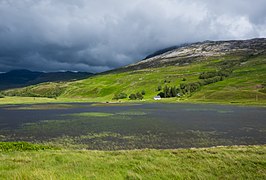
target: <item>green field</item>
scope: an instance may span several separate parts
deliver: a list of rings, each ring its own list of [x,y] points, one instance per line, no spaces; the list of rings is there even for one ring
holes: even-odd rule
[[[99,151],[77,150],[69,150],[65,149],[59,150],[51,150],[47,147],[30,148],[35,145],[23,145],[27,148],[14,148],[18,143],[0,143],[0,179],[102,179],[194,179],[266,179],[266,146],[240,146],[190,149],[166,150],[150,150],[146,149],[142,150],[120,151]],[[10,148],[4,148],[8,144]]]
[[[266,98],[265,88],[266,78],[266,55],[254,56],[228,56],[219,57],[212,57],[183,66],[172,66],[134,70],[124,72],[120,71],[115,71],[94,76],[87,79],[74,82],[62,83],[46,83],[13,90],[8,90],[3,93],[7,96],[36,96],[35,100],[24,101],[30,103],[39,101],[37,97],[54,97],[56,98],[41,99],[40,102],[61,102],[74,101],[101,102],[118,102],[112,99],[116,93],[126,93],[128,96],[132,93],[136,93],[145,90],[146,93],[142,102],[154,102],[153,98],[160,92],[156,90],[158,86],[174,86],[178,87],[182,83],[191,83],[199,81],[199,75],[204,72],[211,72],[229,68],[233,70],[231,74],[222,81],[202,86],[196,92],[185,94],[181,97],[177,98],[169,98],[161,100],[163,102],[206,102],[227,103],[250,104],[266,104]],[[5,102],[17,102],[5,98],[1,98],[0,103],[5,104]],[[118,101],[125,102],[131,101],[127,98]]]

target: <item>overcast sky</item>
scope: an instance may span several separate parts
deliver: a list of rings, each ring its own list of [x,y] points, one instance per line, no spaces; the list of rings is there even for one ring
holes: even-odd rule
[[[266,37],[266,0],[161,0],[0,0],[0,71],[5,71],[24,68],[32,70],[46,71],[73,70],[96,72],[107,70],[139,61],[149,54],[159,49],[188,42],[211,40],[245,39],[261,37]]]

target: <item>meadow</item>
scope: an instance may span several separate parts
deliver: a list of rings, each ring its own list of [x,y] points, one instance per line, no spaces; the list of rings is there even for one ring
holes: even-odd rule
[[[98,151],[76,150],[66,150],[68,149],[55,150],[47,148],[32,150],[26,149],[14,150],[13,148],[18,143],[9,143],[9,150],[2,147],[8,144],[0,143],[0,178],[3,179],[102,179],[188,179],[266,179],[266,146],[238,146],[192,149],[163,150],[145,149],[141,150],[119,151]],[[35,144],[28,144],[28,148],[31,146],[35,147]]]

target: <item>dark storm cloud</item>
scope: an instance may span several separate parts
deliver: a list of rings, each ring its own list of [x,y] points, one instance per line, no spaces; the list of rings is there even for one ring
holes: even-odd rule
[[[177,44],[204,40],[243,39],[266,36],[266,0],[225,0],[221,1],[205,0],[131,0],[127,1],[119,0],[25,0],[0,0],[0,72],[18,68],[25,68],[35,70],[55,71],[60,70],[77,70],[97,72],[102,71],[132,63],[144,57],[148,54],[158,49]]]

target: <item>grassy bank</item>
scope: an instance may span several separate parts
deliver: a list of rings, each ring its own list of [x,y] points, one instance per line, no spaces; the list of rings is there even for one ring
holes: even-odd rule
[[[93,99],[83,98],[52,98],[34,97],[24,97],[14,96],[10,97],[6,96],[6,97],[0,99],[0,105],[4,105],[11,104],[9,105],[16,104],[32,104],[49,103],[67,103],[84,102],[95,102],[91,100]]]
[[[164,150],[142,150],[120,151],[108,151],[66,150],[47,150],[25,151],[4,151],[0,152],[0,178],[3,179],[102,179],[180,179],[266,179],[266,145],[262,146],[245,146],[223,147],[192,149]]]
[[[106,99],[98,98],[62,98],[60,97],[55,99],[55,98],[30,97],[21,97],[17,96],[9,97],[5,97],[0,99],[0,105],[7,105],[32,104],[53,103],[102,103],[106,104],[107,101],[110,104],[115,103],[113,104],[122,103],[131,104],[160,103],[179,103],[200,104],[212,104],[229,105],[250,106],[259,106],[266,107],[266,100],[262,100],[258,101],[246,100],[242,99],[242,100],[231,101],[224,99],[225,100],[205,99],[201,98],[197,99],[195,98],[191,99],[187,98],[168,98],[162,99],[159,101],[153,100],[152,98],[148,99],[140,100],[130,100],[126,99],[117,101],[115,100]]]

